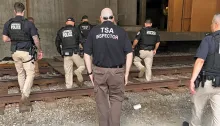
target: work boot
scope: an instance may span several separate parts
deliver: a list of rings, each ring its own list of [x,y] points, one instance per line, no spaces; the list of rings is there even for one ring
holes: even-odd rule
[[[182,125],[183,126],[189,126],[189,123],[185,121],[184,121]]]
[[[77,77],[78,80],[81,84],[83,82],[83,78],[82,73],[77,70],[74,71],[74,72]]]
[[[29,112],[33,111],[33,108],[30,101],[29,102],[29,98],[23,95],[22,94],[21,102],[20,100],[19,107],[19,112],[23,113],[24,112]]]
[[[143,76],[145,72],[145,67],[143,67],[142,69],[141,67],[139,74],[138,73],[138,78],[144,77]]]

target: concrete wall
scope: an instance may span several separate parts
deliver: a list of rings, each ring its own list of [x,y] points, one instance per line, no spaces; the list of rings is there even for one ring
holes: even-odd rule
[[[63,26],[65,25],[65,21],[67,17],[72,16],[75,18],[77,24],[80,23],[81,17],[84,15],[88,15],[91,23],[94,24],[98,23],[99,18],[101,10],[105,7],[111,7],[117,20],[118,13],[125,15],[123,16],[121,23],[123,25],[135,25],[136,23],[137,4],[137,0],[1,0],[0,9],[0,30],[2,33],[4,23],[11,18],[14,17],[13,8],[14,3],[18,1],[22,2],[26,6],[26,17],[30,16],[35,19],[35,24],[39,31],[42,49],[44,53],[44,57],[51,58],[58,55],[54,43],[57,31]],[[11,56],[10,47],[10,43],[4,43],[0,39],[0,59],[7,56]]]
[[[119,10],[118,9],[119,16],[120,26],[121,24],[124,25],[136,25],[137,11],[137,0],[118,0]]]

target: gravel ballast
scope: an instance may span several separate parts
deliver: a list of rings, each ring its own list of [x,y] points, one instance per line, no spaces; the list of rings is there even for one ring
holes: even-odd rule
[[[125,93],[129,100],[125,100],[123,103],[121,122],[121,126],[181,126],[181,123],[186,120],[188,121],[191,116],[191,104],[189,91],[185,88],[176,89],[180,91],[176,91],[165,89],[163,90],[172,94],[163,96],[152,90],[148,90],[144,92],[136,93],[131,92]],[[98,126],[98,120],[96,110],[96,105],[93,97],[83,97],[81,98],[67,98],[59,99],[53,102],[42,102],[44,101],[33,102],[34,111],[26,113],[19,113],[18,108],[18,104],[11,104],[6,106],[5,113],[4,115],[0,115],[0,126]],[[211,112],[209,104],[206,108],[205,116],[203,119],[203,126],[207,126],[210,125],[211,119]],[[141,109],[136,110],[132,107],[137,104],[141,104]]]

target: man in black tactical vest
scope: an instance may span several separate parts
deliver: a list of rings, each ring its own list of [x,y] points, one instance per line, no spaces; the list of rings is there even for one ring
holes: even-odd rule
[[[199,47],[195,56],[196,59],[192,75],[190,82],[190,91],[192,95],[193,108],[192,109],[192,118],[190,124],[190,126],[201,126],[203,110],[208,100],[210,101],[211,106],[213,114],[213,118],[209,126],[220,126],[220,14],[216,14],[213,19],[211,27],[212,33],[207,35],[202,41]],[[189,123],[185,122],[184,121],[183,126],[189,126]]]
[[[34,57],[37,57],[35,51],[33,47],[33,40],[38,50],[38,59],[41,59],[43,54],[41,49],[37,31],[35,25],[31,22],[23,18],[24,14],[25,7],[22,3],[18,2],[17,1],[14,5],[14,11],[16,15],[16,17],[11,19],[5,23],[3,31],[3,41],[6,42],[11,42],[11,47],[12,55],[18,75],[18,81],[22,95],[20,104],[19,105],[19,110],[20,112],[31,111],[32,109],[31,102],[29,101],[29,97],[34,78],[35,72],[34,70],[35,66],[34,61]]]
[[[85,14],[82,18],[81,22],[82,20],[82,22],[78,27],[82,36],[83,40],[83,44],[85,42],[89,33],[93,26],[89,23],[88,16],[86,15]]]
[[[88,16],[86,15],[84,15],[81,20],[82,23],[78,26],[80,32],[82,36],[82,40],[83,38],[82,42],[81,46],[82,46],[80,51],[81,53],[82,58],[83,56],[83,51],[84,43],[86,42],[87,38],[88,35],[93,26],[89,23]]]
[[[153,28],[152,27],[152,23],[151,19],[147,19],[145,22],[145,27],[142,28],[137,34],[133,43],[133,44],[132,48],[135,49],[134,65],[140,70],[138,77],[142,77],[144,74],[145,71],[145,76],[147,81],[150,81],[151,79],[152,74],[151,70],[153,61],[153,57],[156,53],[160,43],[160,37],[157,30]],[[144,60],[145,66],[145,68],[141,63],[142,59]],[[137,44],[137,48],[136,46]]]
[[[75,20],[72,17],[68,18],[66,22],[66,26],[61,28],[58,32],[57,35],[55,45],[56,43],[57,50],[64,58],[64,62],[65,80],[67,89],[72,88],[73,84],[73,64],[74,62],[78,68],[74,72],[75,73],[80,84],[82,84],[83,80],[83,78],[82,73],[85,68],[84,61],[79,55],[80,51],[79,45],[82,40],[82,39],[81,35],[79,31],[75,26]]]

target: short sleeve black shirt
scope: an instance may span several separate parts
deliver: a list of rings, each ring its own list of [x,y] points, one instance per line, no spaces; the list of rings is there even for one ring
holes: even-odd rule
[[[32,36],[38,35],[37,29],[33,23],[29,21],[26,21],[24,25],[24,30],[25,32],[30,34]],[[17,43],[17,47],[18,51],[20,49],[27,49],[31,47],[33,43],[28,42],[24,41],[25,42],[21,42]],[[3,35],[9,36],[9,25],[10,21],[8,21],[4,24]],[[25,18],[21,16],[16,16],[15,19],[22,20]]]
[[[220,31],[217,31],[213,33],[212,34],[205,37],[200,44],[199,48],[197,50],[197,54],[196,52],[195,58],[200,58],[204,60],[206,60],[206,59],[208,55],[209,54],[210,54],[214,53],[215,49],[215,45],[214,36],[218,34],[220,34]]]
[[[132,52],[132,47],[131,42],[128,37],[127,33],[121,28],[115,25],[111,22],[109,21],[105,21],[100,25],[96,26],[91,30],[85,43],[84,52],[85,53],[89,55],[93,55],[93,64],[104,67],[111,67],[119,65],[124,65],[126,56],[128,53]]]

